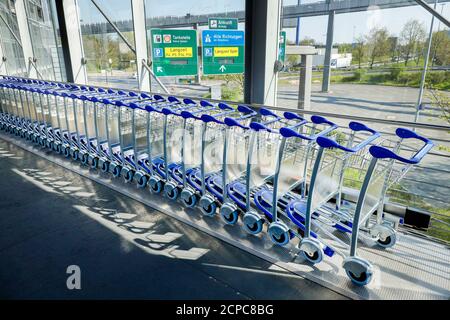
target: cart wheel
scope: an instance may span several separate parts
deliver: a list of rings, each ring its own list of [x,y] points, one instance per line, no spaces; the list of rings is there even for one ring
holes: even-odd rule
[[[380,239],[377,240],[377,244],[382,247],[385,248],[389,248],[394,246],[397,240],[396,233],[393,233],[393,234],[386,237],[385,238],[384,240]]]
[[[239,215],[239,213],[237,209],[233,204],[227,203],[220,208],[220,215],[222,219],[226,224],[233,225],[237,223]]]
[[[345,270],[347,275],[355,285],[359,286],[363,286],[368,284],[372,280],[373,274],[373,267],[368,261],[364,259],[359,257],[354,256],[352,257],[348,257],[344,260],[343,267]]]
[[[247,233],[255,235],[260,233],[263,229],[264,221],[261,216],[254,212],[248,212],[244,214],[243,219],[244,229]]]
[[[152,193],[157,194],[161,193],[161,192],[163,188],[163,182],[157,177],[151,177],[149,180],[150,189]]]
[[[101,164],[101,169],[103,173],[108,173],[109,171],[110,166],[110,162],[108,161],[103,161],[102,166]]]
[[[273,222],[269,225],[268,229],[268,233],[271,240],[274,244],[281,246],[285,246],[290,240],[289,227],[288,229],[287,225],[279,221],[275,222]]]
[[[82,164],[85,165],[89,165],[89,155],[87,153],[83,153],[85,154],[82,154],[81,159]]]
[[[118,165],[115,165],[113,168],[112,172],[114,177],[116,177],[114,178],[120,177],[122,169],[122,166]]]
[[[397,234],[395,230],[391,227],[386,225],[381,225],[375,228],[379,229],[378,230],[378,235],[379,239],[377,241],[377,245],[378,245],[383,248],[388,248],[392,247],[396,244],[397,238]]]
[[[47,148],[51,150],[55,149],[54,148],[54,142],[49,140],[47,140]]]
[[[99,158],[97,157],[93,157],[91,160],[90,164],[92,169],[97,169],[99,165]]]
[[[73,151],[72,149],[72,159],[75,161],[79,160],[79,151],[74,149]]]
[[[198,200],[196,195],[192,190],[188,189],[183,189],[180,195],[180,197],[183,203],[186,207],[191,208],[195,206]]]
[[[361,272],[359,276],[357,276],[350,271],[346,270],[346,273],[353,283],[359,286],[364,286],[368,284],[372,279],[372,274],[370,274],[366,272]]]
[[[66,157],[70,157],[70,148],[69,147],[65,147],[63,153],[64,151],[64,156]]]
[[[148,176],[146,175],[141,175],[141,176],[137,178],[137,184],[139,188],[145,188],[147,184],[148,180]]]
[[[125,182],[129,183],[130,182],[132,181],[135,174],[135,171],[130,169],[127,169],[127,170],[124,175]]]
[[[317,240],[313,238],[304,238],[299,245],[299,250],[300,248],[301,253],[305,259],[313,264],[316,264],[321,262],[323,258],[323,252],[321,243]]]
[[[172,200],[176,200],[177,199],[179,194],[179,190],[177,186],[174,182],[170,181],[166,183],[164,187],[164,192],[165,196]]]
[[[202,212],[205,216],[207,216],[211,217],[215,215],[217,210],[217,205],[215,201],[212,197],[208,195],[205,195],[201,197],[199,201],[200,208]]]
[[[62,148],[61,144],[55,144],[54,149],[57,153],[61,154],[62,152]]]

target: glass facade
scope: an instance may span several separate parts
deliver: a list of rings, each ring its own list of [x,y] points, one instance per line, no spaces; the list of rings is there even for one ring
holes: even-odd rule
[[[20,38],[14,1],[10,0],[0,0],[0,41],[2,48],[3,56],[0,62],[5,64],[5,68],[8,75],[25,76],[27,75],[27,70],[20,41]]]
[[[351,2],[342,5],[334,14],[333,33],[328,35],[329,12],[323,12],[320,1],[283,0],[283,12],[291,12],[293,7],[299,7],[300,17],[291,21],[291,25],[283,28],[287,35],[288,46],[312,46],[317,52],[312,58],[312,77],[311,98],[307,109],[332,113],[353,114],[371,118],[415,122],[419,110],[418,122],[444,125],[448,124],[440,115],[439,111],[430,106],[433,98],[427,93],[429,89],[449,91],[450,70],[450,30],[435,18],[431,33],[433,38],[429,58],[424,93],[419,101],[420,87],[431,26],[432,16],[428,11],[413,2],[406,1],[393,8],[372,6],[355,11],[350,6]],[[278,105],[297,108],[300,79],[300,57],[287,55],[285,71],[279,75]],[[450,4],[444,2],[437,5],[436,10],[446,17],[450,15]],[[330,55],[330,62],[326,61],[327,41],[331,38],[332,44]],[[327,69],[329,69],[329,85],[325,85]]]
[[[81,31],[84,53],[87,63],[88,83],[95,85],[105,85],[110,87],[138,89],[136,55],[127,44],[134,48],[134,33],[132,19],[131,0],[96,0],[95,3],[99,6],[101,10],[90,0],[78,0],[80,16]],[[106,17],[117,27],[121,34],[116,31],[108,21]]]
[[[161,80],[171,93],[194,97],[206,97],[240,102],[244,100],[244,84],[245,24],[245,0],[204,0],[198,1],[190,0],[182,1],[170,0],[162,2],[157,0],[146,0],[145,4],[148,51],[152,62],[155,75]],[[183,56],[176,56],[172,55],[171,43],[165,41],[165,35],[175,37],[189,37],[189,30],[196,33],[196,44],[180,44],[179,47],[192,48],[192,56],[188,53]],[[219,36],[226,37],[235,37],[236,41],[222,44],[207,41]],[[196,70],[191,70],[181,75],[176,72],[177,68],[190,64],[196,64]],[[156,82],[152,79],[152,90],[160,90]],[[172,68],[173,64],[178,67]]]
[[[64,71],[64,63],[60,41],[57,40],[59,37],[55,22],[54,0],[26,0],[25,5],[34,58],[37,59],[35,63],[38,70],[44,79],[61,81],[65,80]]]

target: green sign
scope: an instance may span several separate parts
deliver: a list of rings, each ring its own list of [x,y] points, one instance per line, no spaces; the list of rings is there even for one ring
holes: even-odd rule
[[[197,43],[196,30],[178,30],[152,29],[151,32],[153,64],[153,70],[156,76],[196,75],[198,63],[197,60]]]
[[[232,29],[237,30],[238,28],[238,19],[236,18],[208,18],[208,21],[209,29]]]
[[[244,59],[244,48],[245,44],[244,39],[244,31],[236,30],[202,30],[202,48],[203,74],[207,75],[216,74],[230,74],[243,73],[245,64]]]
[[[280,33],[279,42],[279,47],[278,60],[283,62],[283,64],[285,63],[286,51],[286,33],[285,31],[281,31]]]

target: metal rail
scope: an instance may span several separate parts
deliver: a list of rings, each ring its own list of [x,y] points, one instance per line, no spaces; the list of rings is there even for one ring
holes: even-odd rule
[[[450,22],[444,17],[434,9],[429,6],[425,1],[421,0],[414,0],[415,2],[421,6],[426,10],[432,14],[432,15],[438,19],[448,27],[450,28]]]
[[[422,129],[450,132],[450,126],[421,123],[416,123],[407,121],[391,120],[356,116],[354,115],[348,115],[308,110],[300,110],[291,108],[274,106],[268,106],[260,104],[248,104],[241,102],[219,99],[214,99],[208,98],[209,101],[218,103],[223,102],[232,105],[244,104],[256,110],[269,107],[271,109],[277,112],[284,112],[286,111],[291,112],[296,111],[303,114],[310,115],[318,115],[326,117],[369,122],[377,123],[395,126],[414,127]],[[199,97],[188,96],[184,95],[178,95],[176,97],[194,99],[199,99]],[[82,85],[80,84],[49,80],[55,83]],[[15,76],[14,77],[18,78],[36,80],[41,80],[43,79],[38,79]],[[123,88],[111,87],[107,87],[114,90],[123,90]],[[88,85],[95,88],[101,88],[101,86],[95,85]],[[163,94],[159,93],[162,96],[168,97],[170,93]],[[151,93],[151,92],[142,91],[142,92]],[[5,75],[0,75],[1,76],[7,76]]]

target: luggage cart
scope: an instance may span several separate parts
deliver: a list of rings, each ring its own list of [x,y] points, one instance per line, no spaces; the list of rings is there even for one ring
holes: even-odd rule
[[[16,86],[17,100],[17,106],[21,109],[23,117],[21,123],[21,127],[20,133],[21,137],[32,141],[34,140],[34,118],[27,100],[26,87],[27,86],[22,85]]]
[[[353,215],[349,256],[343,261],[343,267],[352,282],[358,285],[364,285],[370,282],[374,270],[368,261],[356,255],[359,231],[367,229],[371,237],[376,240],[378,244],[385,248],[391,247],[395,244],[396,234],[391,225],[384,220],[383,207],[386,193],[389,187],[399,182],[412,167],[420,162],[425,155],[431,150],[434,145],[432,141],[406,128],[397,128],[396,133],[396,139],[383,139],[379,145],[369,147],[369,151],[372,158],[367,164],[367,170],[362,183],[361,189],[356,206],[352,214]],[[370,218],[375,211],[377,217],[371,222]],[[325,145],[329,142],[324,140]]]
[[[167,151],[167,158],[169,178],[164,187],[165,195],[169,198],[175,200],[180,192],[183,194],[182,201],[187,207],[192,207],[197,203],[197,198],[195,190],[189,187],[187,175],[187,171],[191,172],[195,168],[199,169],[201,165],[202,135],[203,124],[202,117],[208,116],[219,117],[235,112],[235,109],[224,103],[219,103],[215,105],[205,101],[201,101],[199,106],[194,106],[188,109],[172,111],[172,114],[178,117],[178,121],[181,125],[182,131],[179,131],[179,137],[174,137],[178,144],[169,141],[170,148]]]
[[[74,101],[77,96],[74,92],[78,92],[80,88],[76,86],[71,86],[63,91],[53,91],[53,95],[55,96],[55,101],[59,127],[56,133],[61,140],[61,149],[58,150],[67,158],[71,157],[74,160],[78,160],[79,148],[77,138],[76,124],[75,121],[76,117],[74,105]]]
[[[274,182],[275,167],[281,139],[279,129],[284,126],[288,126],[294,128],[302,127],[307,121],[295,114],[290,112],[286,112],[281,116],[274,120],[257,122],[255,121],[250,124],[250,134],[247,147],[244,153],[245,167],[245,174],[227,183],[227,192],[228,196],[233,202],[234,212],[238,212],[243,213],[242,217],[251,211],[256,212],[255,204],[251,201],[254,195],[262,190],[267,190],[271,188]],[[234,216],[233,224],[237,221],[237,216]],[[257,219],[258,223],[262,219]],[[222,217],[226,220],[226,217]]]
[[[162,109],[165,105],[167,103],[165,99],[161,97],[160,103],[153,103],[146,107],[146,111],[149,113],[147,118],[148,132],[148,145],[147,149],[148,157],[141,160],[140,165],[142,169],[143,178],[138,180],[139,185],[144,186],[144,182],[147,182],[150,191],[155,194],[159,194],[163,189],[163,179],[165,179],[165,172],[159,168],[161,168],[160,164],[163,163],[164,144],[163,140],[164,140],[163,134],[164,130],[164,119],[165,115],[162,113]]]
[[[45,110],[44,112],[45,107],[42,103],[41,98],[41,88],[45,88],[40,84],[36,81],[29,81],[25,88],[26,95],[25,96],[26,103],[28,106],[30,114],[34,121],[30,124],[33,131],[32,136],[33,142],[38,143],[42,146],[45,146],[47,138],[47,125],[44,116]],[[76,85],[65,86],[73,90],[77,90],[79,89]],[[50,88],[54,88],[51,85]]]
[[[134,140],[133,143],[133,154],[129,161],[135,167],[125,174],[125,180],[135,180],[139,188],[145,188],[149,178],[152,174],[153,166],[151,165],[151,161],[149,157],[150,151],[150,121],[151,113],[155,111],[158,106],[154,103],[152,108],[151,103],[145,101],[143,102],[134,102],[130,103],[130,107],[132,108],[134,113],[132,122]],[[161,108],[157,109],[160,111]]]
[[[207,185],[210,190],[219,191],[223,200],[220,209],[220,215],[222,219],[226,224],[233,225],[237,222],[240,215],[246,207],[245,181],[248,167],[248,156],[252,141],[255,137],[255,131],[250,128],[250,120],[244,124],[231,118],[226,118],[224,121],[226,125],[226,148],[224,148],[222,173],[221,176],[216,176],[212,177],[207,180]],[[263,124],[271,127],[283,122],[283,117],[279,116],[268,109],[262,108],[258,112],[257,117],[253,118],[252,121],[258,121]]]
[[[14,95],[15,95],[14,89],[16,84],[10,80],[8,81],[4,81],[1,85],[2,91],[1,89],[2,95],[2,112],[1,123],[2,121],[1,128],[5,131],[11,133],[16,133],[18,129],[20,122],[17,105],[16,104]]]
[[[287,218],[283,214],[287,204],[292,199],[305,197],[307,177],[315,154],[313,146],[317,137],[328,133],[337,128],[335,124],[322,117],[313,115],[310,122],[303,120],[298,115],[287,112],[284,116],[290,119],[297,119],[297,123],[288,127],[283,127],[276,131],[267,133],[273,136],[270,152],[273,163],[269,166],[260,163],[259,159],[269,159],[269,155],[265,156],[266,145],[260,149],[256,143],[251,153],[257,160],[250,162],[255,176],[265,177],[257,172],[262,171],[273,172],[273,179],[263,184],[261,188],[253,193],[253,202],[250,211],[246,211],[242,219],[245,231],[254,235],[259,234],[263,229],[264,224],[268,222],[268,233],[271,240],[278,245],[286,245],[293,236],[298,236],[296,229],[291,227],[286,223]],[[258,124],[254,124],[255,130],[268,130]],[[251,180],[250,185],[255,184]]]
[[[117,102],[120,106],[119,113],[120,118],[119,121],[120,146],[121,162],[119,175],[123,175],[125,182],[131,182],[133,179],[136,172],[135,156],[136,126],[135,128],[136,120],[136,109],[138,109],[139,105],[144,105],[150,104],[154,101],[150,96],[146,96],[147,99],[137,102],[123,103],[125,102]]]
[[[136,181],[138,187],[143,188],[149,185],[150,189],[153,193],[161,193],[163,186],[161,179],[165,179],[164,170],[162,168],[164,150],[163,145],[164,114],[162,111],[163,107],[176,108],[195,103],[189,99],[181,101],[174,97],[169,96],[167,99],[159,95],[154,95],[151,101],[148,101],[139,103],[135,102],[130,104],[134,111],[134,116],[133,127],[135,132],[132,147],[129,147],[130,155],[127,160],[128,163],[125,176],[126,181]]]
[[[218,204],[222,201],[222,193],[214,192],[217,190],[209,190],[207,185],[209,179],[213,179],[216,175],[220,177],[223,166],[223,154],[226,147],[226,141],[224,119],[228,117],[235,119],[243,123],[247,122],[256,115],[256,112],[244,105],[238,105],[236,109],[222,103],[218,105],[219,108],[195,118],[191,115],[185,112],[183,116],[191,120],[197,129],[197,137],[191,140],[195,146],[195,150],[191,152],[191,159],[195,159],[183,169],[183,188],[181,196],[184,206],[193,207],[196,203],[199,197],[198,203],[203,214],[207,216],[213,216],[216,212]]]
[[[323,258],[324,254],[330,256],[335,253],[343,255],[343,251],[338,248],[335,243],[345,246],[345,242],[333,233],[338,229],[348,227],[349,216],[339,209],[342,203],[341,199],[342,187],[345,176],[351,164],[361,168],[367,168],[367,157],[369,147],[379,138],[380,134],[364,125],[356,122],[350,122],[348,128],[339,128],[324,136],[320,136],[316,139],[317,143],[314,147],[317,153],[312,170],[307,197],[294,199],[289,202],[286,208],[286,213],[289,218],[303,233],[303,237],[300,242],[299,247],[301,253],[305,259],[312,263],[319,263]]]
[[[103,157],[99,158],[98,163],[103,173],[111,172],[115,178],[120,176],[120,175],[123,164],[123,159],[121,145],[122,133],[120,125],[121,125],[122,115],[121,108],[125,108],[125,103],[140,101],[151,100],[151,96],[144,93],[138,94],[133,92],[125,93],[122,91],[118,91],[119,95],[113,98],[107,99],[103,99],[100,104],[97,105],[97,129],[98,133],[97,138],[99,142],[98,149]]]
[[[207,159],[203,156],[208,145],[211,144],[211,140],[217,139],[217,134],[221,134],[219,125],[225,116],[242,115],[248,112],[252,112],[249,108],[239,105],[236,109],[224,103],[220,103],[215,106],[207,101],[202,101],[207,109],[200,110],[197,112],[181,111],[181,116],[185,119],[184,125],[185,133],[183,136],[183,147],[181,164],[175,167],[171,172],[178,175],[179,188],[181,188],[180,198],[185,206],[191,208],[197,204],[199,198],[206,195],[205,187],[202,178],[205,174],[204,165],[205,159],[212,163],[212,159]],[[215,136],[207,132],[211,130],[215,131],[219,129]],[[218,129],[211,128],[213,122]],[[223,147],[223,145],[217,145],[217,147]]]
[[[79,158],[83,165],[93,165],[96,169],[96,161],[98,161],[97,153],[95,148],[97,143],[95,128],[95,103],[101,99],[115,98],[118,93],[111,89],[106,90],[102,88],[85,87],[81,87],[81,92],[73,95],[74,102],[75,120],[77,144],[79,148]]]
[[[50,114],[50,121],[51,125],[49,129],[49,137],[52,137],[46,143],[48,148],[53,150],[61,154],[65,153],[65,148],[69,146],[65,140],[62,133],[66,131],[66,123],[64,101],[65,99],[63,95],[69,94],[72,91],[64,85],[57,85],[57,87],[43,90],[43,93],[46,98],[46,104]]]
[[[152,161],[155,167],[154,174],[150,179],[150,189],[159,194],[163,189],[165,196],[172,200],[177,199],[179,194],[178,184],[179,176],[173,170],[177,167],[181,160],[181,156],[183,143],[183,137],[184,133],[183,126],[185,119],[181,116],[181,112],[189,110],[192,111],[207,107],[202,101],[199,105],[190,99],[184,99],[182,102],[174,97],[169,97],[169,101],[173,104],[163,107],[159,112],[163,115],[162,134],[162,154]],[[152,130],[156,128],[158,132],[161,128],[152,126]],[[152,145],[152,152],[156,151]]]
[[[38,121],[38,127],[37,125],[38,133],[37,142],[43,147],[48,147],[50,142],[53,138],[50,130],[51,128],[51,122],[49,106],[47,103],[47,98],[44,92],[47,89],[56,87],[54,84],[47,84],[39,83],[36,85],[37,81],[34,86],[29,88],[29,90],[31,93],[33,103],[35,111]]]

